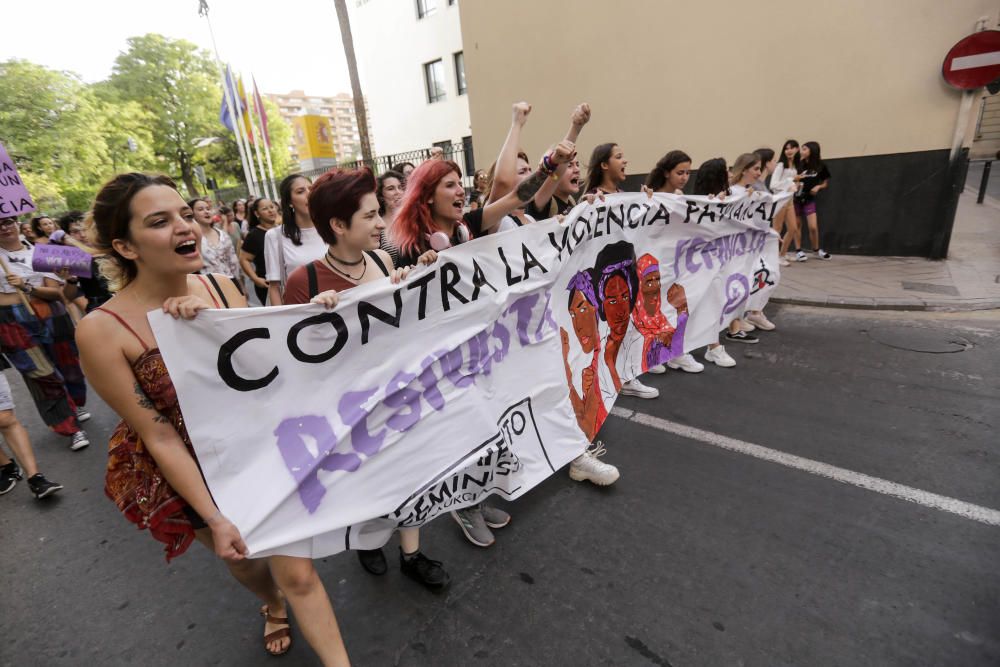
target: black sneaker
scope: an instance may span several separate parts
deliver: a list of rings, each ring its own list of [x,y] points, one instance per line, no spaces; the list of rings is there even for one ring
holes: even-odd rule
[[[362,566],[367,572],[378,576],[386,574],[387,570],[387,562],[382,549],[377,549],[373,550],[358,550],[357,555]]]
[[[11,459],[10,463],[0,467],[0,495],[6,494],[16,485],[17,481],[22,479],[21,472],[16,462]]]
[[[724,337],[726,341],[735,343],[754,344],[758,343],[759,341],[758,337],[750,333],[739,331],[735,333],[727,332]]]
[[[53,494],[65,487],[61,485],[45,478],[41,473],[37,474],[27,479],[27,483],[30,489],[35,495],[37,499],[41,499]]]
[[[450,577],[443,568],[441,562],[429,559],[419,551],[411,557],[405,557],[400,547],[400,565],[402,573],[420,583],[429,589],[436,591],[444,590],[450,582]]]

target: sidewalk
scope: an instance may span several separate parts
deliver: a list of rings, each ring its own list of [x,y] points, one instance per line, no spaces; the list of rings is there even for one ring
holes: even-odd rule
[[[982,205],[975,204],[976,192],[970,183],[960,198],[947,260],[936,260],[908,257],[835,256],[829,261],[818,260],[811,252],[809,261],[782,268],[780,284],[771,300],[778,303],[849,308],[911,310],[979,310],[1000,308],[1000,201],[989,196]]]

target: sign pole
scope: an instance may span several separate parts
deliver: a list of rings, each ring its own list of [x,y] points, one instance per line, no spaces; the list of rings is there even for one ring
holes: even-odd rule
[[[949,159],[952,163],[957,157],[962,147],[969,125],[970,114],[975,100],[978,95],[976,90],[965,90],[962,94]]]

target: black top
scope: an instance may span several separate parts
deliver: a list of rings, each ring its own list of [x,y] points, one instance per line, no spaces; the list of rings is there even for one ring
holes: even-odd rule
[[[92,258],[91,267],[92,278],[79,278],[79,286],[80,290],[88,301],[88,310],[92,305],[95,307],[102,304],[111,298],[106,279],[100,274],[97,260]]]
[[[796,197],[798,201],[807,203],[815,200],[815,195],[811,194],[811,189],[829,179],[831,175],[825,164],[821,162],[818,169],[814,170],[807,170],[800,173],[803,177],[801,181],[802,187]]]
[[[252,262],[256,275],[261,278],[265,278],[266,274],[265,256],[264,255],[266,231],[259,226],[250,229],[243,242],[241,249],[249,254],[255,256]]]
[[[472,238],[477,238],[483,235],[482,229],[483,223],[483,215],[486,208],[483,207],[467,212],[463,215],[463,219],[470,231]],[[452,245],[457,245],[454,240]]]
[[[528,202],[524,208],[526,214],[539,221],[547,219],[555,216],[564,214],[570,210],[575,206],[575,202],[571,196],[568,201],[552,196],[546,206],[541,209],[536,207],[534,199]]]

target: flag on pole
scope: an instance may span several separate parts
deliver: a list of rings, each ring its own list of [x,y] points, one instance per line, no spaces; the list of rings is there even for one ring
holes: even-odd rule
[[[247,130],[247,135],[251,145],[255,143],[255,137],[252,128],[251,120],[249,114],[249,107],[243,83],[242,74],[236,78],[236,86],[238,101],[242,114],[242,118],[244,126]]]
[[[264,142],[267,147],[270,147],[270,141],[267,116],[262,99],[259,92],[255,79],[252,74],[252,79],[254,91],[254,98],[255,110],[260,120],[260,124],[262,131]]]
[[[228,89],[229,95],[226,90],[223,91],[222,102],[219,117],[220,122],[233,133],[237,133],[236,122],[236,117],[245,113],[245,107],[241,99],[237,94],[237,87],[232,74],[231,68],[227,64],[225,78],[225,85]],[[229,99],[233,97],[233,102],[236,109],[235,113],[229,108]]]

